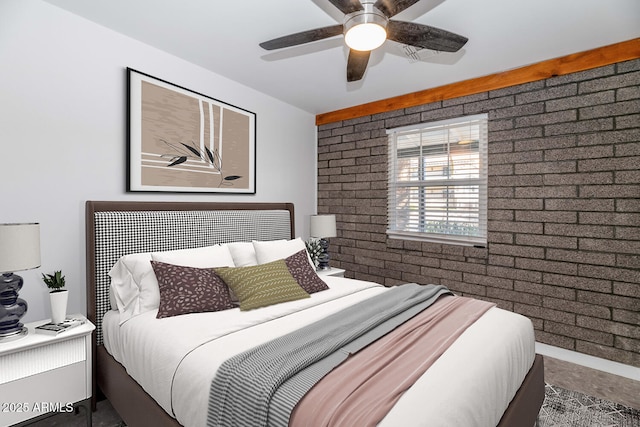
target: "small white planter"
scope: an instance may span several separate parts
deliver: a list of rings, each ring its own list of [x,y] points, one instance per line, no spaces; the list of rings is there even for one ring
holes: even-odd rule
[[[63,322],[66,316],[67,305],[68,297],[68,290],[61,291],[55,292],[50,292],[51,309],[52,323],[59,323]]]

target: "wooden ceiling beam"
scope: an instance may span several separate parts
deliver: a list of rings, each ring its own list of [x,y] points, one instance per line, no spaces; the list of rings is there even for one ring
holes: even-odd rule
[[[629,60],[640,58],[640,37],[631,40],[565,56],[490,75],[454,83],[434,88],[381,100],[330,112],[316,115],[316,125],[320,125],[430,103],[508,87],[586,70]]]

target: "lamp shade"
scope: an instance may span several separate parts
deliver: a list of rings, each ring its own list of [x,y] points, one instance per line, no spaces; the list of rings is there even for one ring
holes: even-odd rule
[[[7,273],[35,268],[40,266],[41,262],[40,257],[40,225],[36,223],[7,224],[0,224],[0,273]]]
[[[311,237],[324,238],[337,237],[336,223],[336,219],[335,215],[312,215],[310,218],[310,233]]]

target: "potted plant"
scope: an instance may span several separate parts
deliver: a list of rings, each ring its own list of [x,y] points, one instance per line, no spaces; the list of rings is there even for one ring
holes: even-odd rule
[[[68,291],[64,289],[65,283],[65,276],[63,276],[61,271],[56,271],[53,275],[49,274],[42,274],[43,280],[50,290],[51,312],[51,323],[59,323],[63,322],[66,316],[67,303],[68,299]]]

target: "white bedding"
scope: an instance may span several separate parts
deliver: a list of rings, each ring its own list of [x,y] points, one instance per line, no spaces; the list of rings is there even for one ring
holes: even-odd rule
[[[219,365],[231,356],[296,328],[316,321],[338,310],[389,289],[373,283],[335,277],[323,277],[329,286],[329,290],[312,294],[310,298],[276,305],[246,312],[235,309],[220,312],[191,314],[161,319],[155,319],[156,309],[131,318],[120,324],[118,311],[110,310],[103,319],[104,344],[109,353],[126,367],[128,373],[170,414],[186,427],[206,425],[209,386]],[[496,426],[533,362],[534,356],[534,333],[530,320],[520,315],[493,307],[470,327],[402,397],[380,425],[388,427],[405,426]]]

